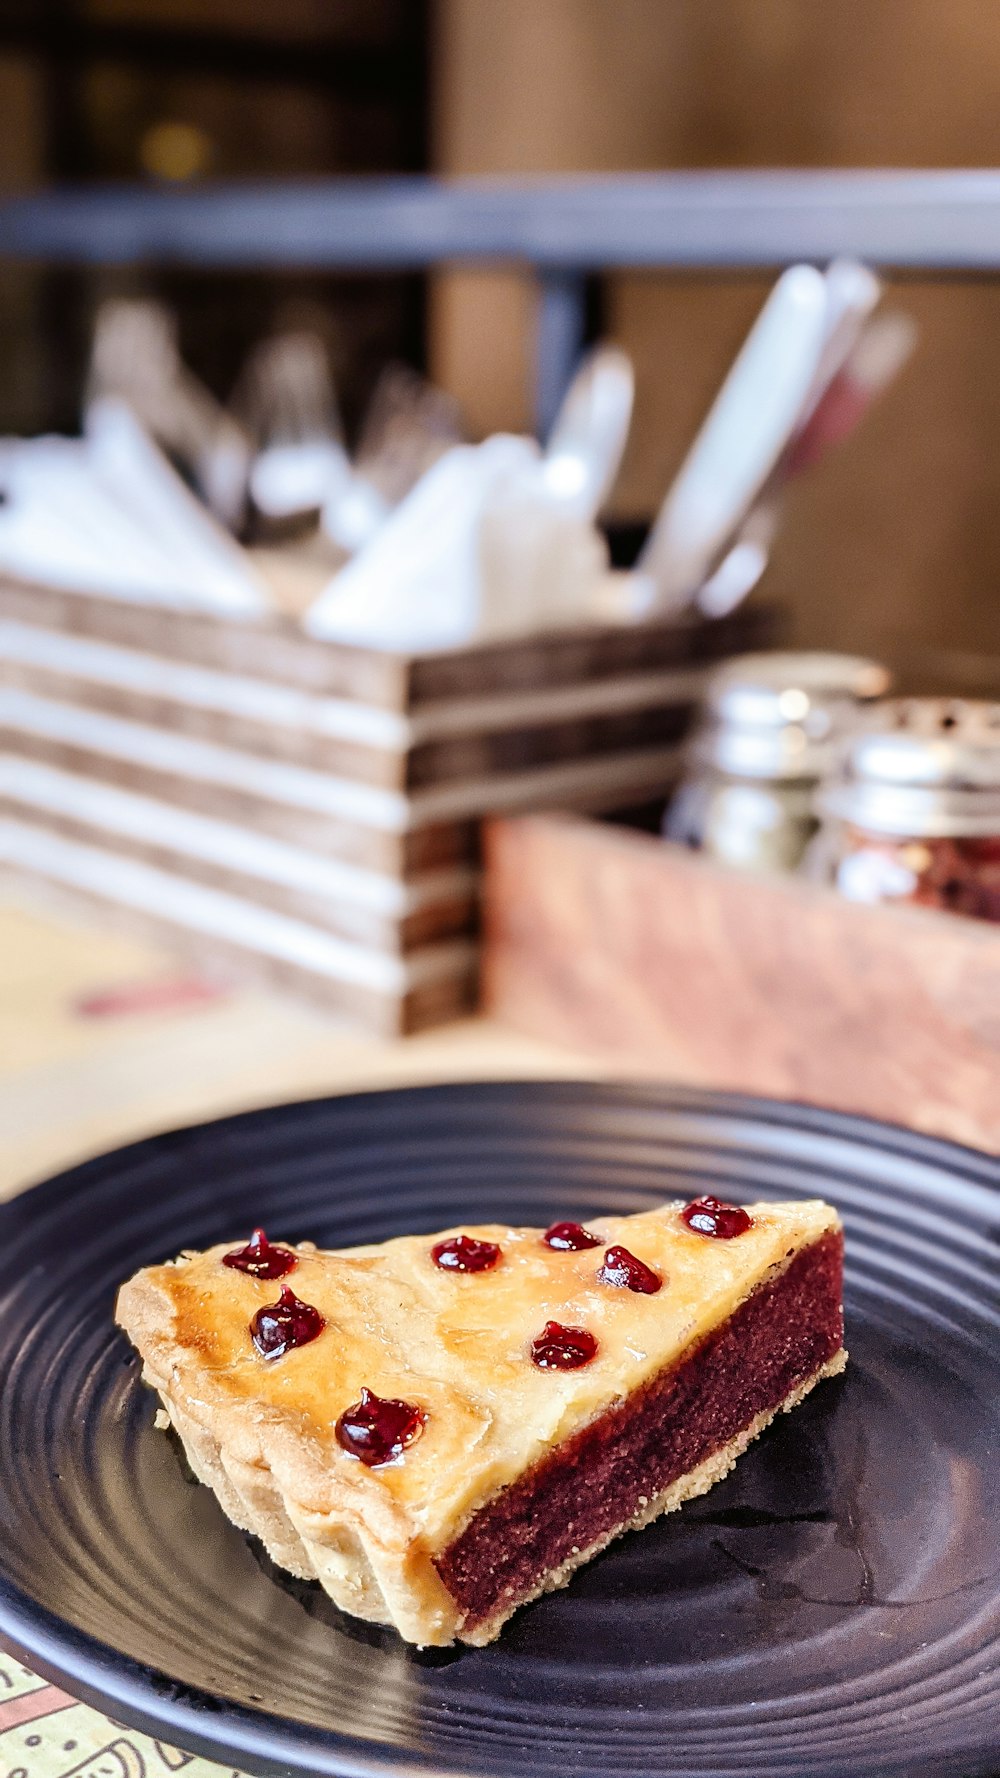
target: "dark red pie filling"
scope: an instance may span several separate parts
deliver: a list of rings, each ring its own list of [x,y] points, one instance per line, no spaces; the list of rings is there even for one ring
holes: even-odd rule
[[[500,1246],[495,1243],[460,1234],[436,1244],[431,1250],[431,1257],[437,1268],[464,1273],[475,1273],[494,1268],[500,1261],[502,1254]]]
[[[598,1342],[595,1336],[586,1329],[566,1326],[551,1320],[546,1323],[542,1333],[532,1341],[530,1352],[532,1361],[538,1368],[560,1370],[578,1369],[591,1362],[598,1350]]]
[[[287,1248],[273,1245],[268,1239],[263,1229],[257,1227],[246,1246],[229,1252],[222,1257],[222,1265],[240,1271],[262,1280],[273,1281],[285,1276],[297,1266],[298,1256]]]
[[[775,1281],[762,1285],[687,1358],[593,1422],[485,1505],[435,1563],[450,1593],[465,1613],[464,1628],[470,1631],[531,1593],[543,1577],[579,1550],[585,1550],[632,1518],[642,1497],[650,1500],[735,1438],[757,1415],[774,1410],[796,1386],[812,1376],[842,1346],[842,1235],[834,1230],[797,1255]]]
[[[381,1398],[363,1386],[360,1400],[344,1411],[336,1423],[335,1434],[341,1447],[368,1467],[375,1467],[392,1462],[419,1436],[428,1418],[419,1407],[399,1399]]]
[[[565,1221],[552,1224],[542,1236],[543,1243],[553,1250],[574,1252],[591,1249],[603,1245],[601,1239],[576,1222]]]
[[[278,1303],[261,1306],[249,1325],[254,1346],[263,1358],[270,1360],[280,1358],[288,1351],[308,1344],[318,1337],[325,1327],[324,1317],[315,1307],[297,1298],[288,1286],[282,1286]]]
[[[625,1288],[636,1293],[650,1295],[658,1293],[662,1287],[663,1281],[662,1277],[624,1246],[612,1245],[606,1249],[603,1262],[597,1273],[598,1281],[617,1288]]]
[[[692,1232],[718,1239],[731,1239],[743,1234],[752,1227],[752,1219],[743,1207],[727,1204],[709,1194],[687,1204],[680,1212],[681,1218]]]

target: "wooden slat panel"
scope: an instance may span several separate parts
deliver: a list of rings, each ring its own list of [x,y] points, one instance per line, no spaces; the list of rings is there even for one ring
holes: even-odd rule
[[[123,903],[114,895],[38,873],[53,884],[59,902],[67,908],[96,909],[112,916],[116,928],[163,946],[209,977],[237,983],[267,985],[303,998],[342,1016],[349,1025],[384,1037],[399,1036],[460,1015],[474,1004],[477,971],[471,956],[434,976],[399,992],[381,991],[268,955],[221,936],[200,932],[178,921],[169,922],[139,906]],[[22,878],[16,866],[0,870],[0,876],[23,882],[26,893],[30,879]]]
[[[405,710],[408,697],[408,669],[404,658],[388,653],[319,643],[287,619],[276,617],[269,622],[237,621],[37,587],[0,579],[0,615],[164,656],[277,681],[307,691],[348,698],[394,710]]]
[[[766,646],[773,634],[774,609],[755,606],[714,622],[692,619],[581,628],[410,658],[310,637],[287,619],[240,622],[21,585],[0,579],[0,615],[154,654],[275,681],[285,685],[407,713],[428,701],[574,684],[710,659],[745,648]]]
[[[425,702],[488,692],[522,692],[535,687],[552,687],[683,665],[770,644],[776,616],[772,607],[754,605],[712,622],[689,617],[613,626],[591,626],[416,658],[411,663],[413,710]]]
[[[104,712],[128,720],[268,758],[280,760],[388,789],[405,790],[406,750],[379,747],[314,733],[302,726],[269,722],[238,712],[214,709],[205,705],[32,664],[4,660],[3,669],[7,683],[75,707]]]
[[[405,832],[392,832],[178,772],[155,770],[122,757],[20,730],[9,743],[13,752],[66,771],[169,802],[176,807],[234,823],[321,854],[408,880],[414,872],[472,862],[477,857],[477,829],[473,820],[444,821]]]
[[[457,735],[412,746],[380,745],[319,733],[305,726],[253,716],[32,663],[6,659],[3,665],[5,682],[43,697],[270,759],[275,759],[389,790],[415,791],[439,784],[526,770],[534,766],[645,748],[678,741],[685,735],[694,709],[693,688],[684,698],[560,721],[547,720]]]
[[[134,859],[184,879],[231,894],[354,943],[395,956],[405,957],[424,945],[475,934],[478,915],[478,895],[472,874],[466,888],[446,889],[425,904],[395,916],[343,896],[319,896],[305,887],[291,887],[220,863],[165,844],[156,844],[10,798],[9,811],[20,820],[88,846],[99,846],[110,855]]]

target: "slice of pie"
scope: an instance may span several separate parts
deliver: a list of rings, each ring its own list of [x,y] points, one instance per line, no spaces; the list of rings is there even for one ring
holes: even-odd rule
[[[842,1231],[835,1211],[820,1201],[756,1205],[744,1210],[710,1199],[542,1230],[501,1226],[471,1227],[339,1251],[271,1244],[259,1229],[245,1247],[218,1247],[141,1271],[121,1289],[117,1310],[195,1470],[236,1524],[258,1535],[276,1563],[299,1576],[316,1578],[346,1612],[388,1624],[418,1646],[490,1642],[517,1606],[556,1586],[622,1532],[648,1523],[719,1480],[777,1412],[796,1405],[819,1379],[842,1370]]]

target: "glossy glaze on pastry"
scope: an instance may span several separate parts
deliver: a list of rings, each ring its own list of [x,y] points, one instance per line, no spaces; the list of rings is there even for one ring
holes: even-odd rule
[[[255,1345],[251,1327],[284,1287],[223,1263],[235,1242],[140,1272],[120,1292],[118,1316],[134,1342],[199,1475],[213,1487],[230,1518],[261,1536],[275,1560],[299,1574],[315,1575],[346,1610],[394,1624],[407,1639],[422,1644],[489,1640],[520,1600],[564,1579],[592,1549],[537,1548],[530,1576],[521,1558],[514,1592],[489,1601],[489,1587],[469,1580],[470,1551],[489,1569],[492,1559],[477,1529],[511,1492],[550,1472],[558,1454],[629,1403],[660,1415],[661,1443],[668,1442],[671,1392],[690,1384],[697,1356],[756,1292],[770,1308],[753,1337],[790,1340],[778,1282],[798,1256],[812,1252],[813,1297],[800,1287],[796,1319],[812,1319],[814,1333],[774,1377],[770,1398],[743,1415],[736,1401],[714,1448],[680,1438],[676,1447],[699,1461],[675,1476],[658,1476],[655,1501],[633,1476],[620,1498],[605,1447],[601,1460],[607,1508],[594,1544],[709,1485],[775,1412],[843,1362],[840,1315],[840,1232],[835,1212],[820,1202],[752,1206],[737,1238],[717,1239],[685,1221],[680,1205],[572,1226],[590,1239],[554,1246],[550,1231],[489,1224],[335,1252],[281,1242],[295,1256],[293,1301],[322,1324],[307,1340],[272,1357]],[[369,1462],[358,1449],[373,1402],[385,1404],[386,1460]],[[451,1553],[465,1549],[462,1579]],[[614,1462],[631,1475],[622,1448]]]

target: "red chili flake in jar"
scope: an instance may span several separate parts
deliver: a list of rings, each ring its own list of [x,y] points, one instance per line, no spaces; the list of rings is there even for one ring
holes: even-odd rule
[[[844,834],[836,884],[849,899],[885,902],[901,902],[994,922],[1000,921],[1000,842],[991,838],[920,838],[894,842],[850,828]]]
[[[847,899],[870,903],[904,903],[993,922],[1000,922],[1000,704],[973,700],[913,699],[885,704],[853,739],[837,774],[822,787],[817,803],[825,824],[816,844],[815,861]]]

